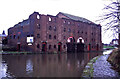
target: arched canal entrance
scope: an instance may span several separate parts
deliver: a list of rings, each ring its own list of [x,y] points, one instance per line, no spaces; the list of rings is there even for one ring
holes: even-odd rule
[[[77,52],[84,52],[84,41],[82,37],[79,37],[77,40]]]
[[[67,50],[68,54],[70,52],[75,52],[75,38],[71,36],[71,38],[70,36],[67,40]]]

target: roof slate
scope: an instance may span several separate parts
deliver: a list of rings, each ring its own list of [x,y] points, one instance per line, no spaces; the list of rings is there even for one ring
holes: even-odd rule
[[[77,21],[80,21],[88,23],[93,23],[93,22],[82,17],[76,16],[69,14],[61,12],[57,13],[60,14],[58,13],[62,14],[70,19]]]

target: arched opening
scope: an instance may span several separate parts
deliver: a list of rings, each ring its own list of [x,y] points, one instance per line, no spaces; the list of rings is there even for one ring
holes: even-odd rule
[[[82,37],[79,37],[77,40],[77,52],[84,52],[84,41]]]
[[[62,50],[62,43],[60,41],[58,44],[58,51],[61,52]]]
[[[47,51],[47,43],[46,42],[42,42],[42,51],[45,52]]]
[[[74,54],[75,50],[75,38],[71,36],[71,38],[70,36],[67,40],[67,50],[68,54],[70,51],[72,53],[73,52]]]
[[[67,40],[68,43],[74,43],[75,42],[75,38],[71,36],[71,38],[70,36]]]
[[[84,41],[82,37],[80,37],[77,39],[77,43],[84,43]]]

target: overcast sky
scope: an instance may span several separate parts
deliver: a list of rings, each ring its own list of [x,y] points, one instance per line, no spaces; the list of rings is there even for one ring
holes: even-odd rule
[[[105,5],[109,4],[109,1],[107,0],[1,0],[0,3],[0,35],[4,29],[6,34],[7,34],[7,29],[10,27],[12,27],[19,22],[24,21],[22,20],[28,19],[29,15],[33,13],[35,11],[40,13],[41,14],[48,14],[53,15],[55,16],[58,12],[62,12],[67,13],[78,16],[83,17],[91,21],[95,22],[102,13],[103,12],[102,9],[103,9]],[[111,38],[107,38],[109,37],[104,35],[106,34],[103,34],[102,38],[104,43],[108,43],[113,39]]]

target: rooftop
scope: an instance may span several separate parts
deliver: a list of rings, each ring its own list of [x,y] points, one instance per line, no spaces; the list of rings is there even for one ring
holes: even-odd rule
[[[88,23],[93,23],[93,22],[87,19],[82,17],[76,16],[69,14],[61,12],[57,13],[60,14],[62,14],[68,18],[76,21],[80,21]]]

